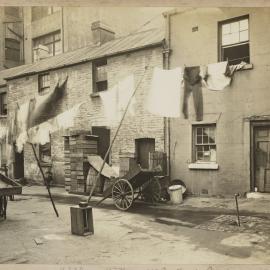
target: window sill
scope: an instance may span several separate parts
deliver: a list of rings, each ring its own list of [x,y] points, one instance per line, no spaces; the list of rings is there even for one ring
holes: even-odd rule
[[[100,92],[103,92],[104,93],[108,91],[109,90],[101,90],[103,91],[94,92],[90,94],[90,97],[95,98],[96,97],[100,97]]]
[[[211,162],[207,163],[206,162],[204,163],[190,163],[188,166],[189,169],[198,169],[213,170],[217,170],[219,167],[220,166],[216,163],[209,163]]]
[[[96,93],[91,93],[90,96],[92,98],[100,97],[100,96],[99,92],[94,92]]]
[[[7,115],[0,115],[0,119],[3,118],[7,118]]]
[[[40,161],[41,168],[42,167],[52,167],[52,162],[48,162]]]

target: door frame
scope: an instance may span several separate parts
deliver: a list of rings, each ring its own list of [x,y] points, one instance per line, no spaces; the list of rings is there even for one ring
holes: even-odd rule
[[[255,152],[256,148],[255,143],[255,129],[259,127],[269,127],[270,129],[270,118],[266,118],[262,119],[250,121],[250,166],[251,164],[250,169],[251,173],[250,174],[250,191],[255,191]]]

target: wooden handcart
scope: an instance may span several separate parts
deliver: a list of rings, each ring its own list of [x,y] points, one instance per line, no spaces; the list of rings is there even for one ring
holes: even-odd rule
[[[13,180],[1,173],[0,174],[0,218],[2,218],[6,219],[6,213],[7,209],[8,197],[12,196],[16,194],[21,194],[22,192],[22,186]]]
[[[161,186],[158,179],[156,175],[157,171],[150,170],[141,168],[139,164],[133,168],[123,177],[114,179],[108,187],[103,193],[103,197],[98,203],[98,204],[107,198],[111,196],[113,200],[116,207],[121,210],[128,210],[136,199],[142,199],[142,200],[150,203],[154,203],[159,201],[161,196]]]

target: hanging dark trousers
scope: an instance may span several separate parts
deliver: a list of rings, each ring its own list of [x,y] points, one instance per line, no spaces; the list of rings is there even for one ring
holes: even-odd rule
[[[194,67],[185,67],[184,74],[184,91],[183,106],[182,111],[186,120],[188,117],[188,99],[191,93],[193,94],[194,105],[196,116],[196,121],[202,121],[203,119],[203,105],[202,86],[200,72],[200,68],[201,67],[198,66]]]

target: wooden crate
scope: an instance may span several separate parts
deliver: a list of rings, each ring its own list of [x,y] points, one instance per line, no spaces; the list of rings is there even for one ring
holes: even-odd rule
[[[136,161],[134,155],[134,153],[120,153],[119,155],[120,167],[119,172],[119,176],[121,177],[125,175],[135,166],[136,166]]]
[[[88,206],[89,207],[82,207],[76,206],[78,207],[72,207],[70,208],[71,218],[71,230],[72,234],[79,235],[83,236],[91,234],[94,234],[94,230],[93,217],[92,207]]]

